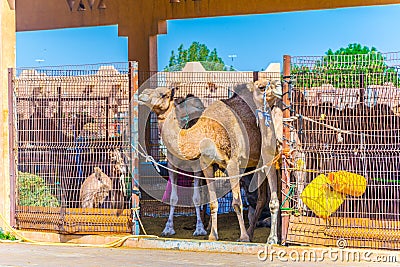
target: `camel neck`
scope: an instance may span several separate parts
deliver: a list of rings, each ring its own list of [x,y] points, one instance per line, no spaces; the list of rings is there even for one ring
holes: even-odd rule
[[[173,104],[171,103],[170,102],[168,109],[164,112],[160,114],[157,115],[158,122],[160,131],[161,131],[166,119],[167,119],[167,118],[171,113],[172,112],[173,112],[175,108]]]

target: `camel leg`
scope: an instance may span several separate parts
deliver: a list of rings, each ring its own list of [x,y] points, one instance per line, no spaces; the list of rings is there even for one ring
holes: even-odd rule
[[[250,229],[254,223],[255,226],[255,223],[256,225],[254,216],[255,212],[255,209],[251,206],[249,204],[248,211],[248,215],[249,227],[247,231],[251,241],[252,239],[252,235],[250,233],[252,230]],[[253,231],[254,231],[254,225],[253,227]]]
[[[278,221],[279,205],[279,201],[277,193],[277,175],[275,167],[274,166],[269,170],[268,181],[269,185],[271,194],[269,205],[271,216],[271,227],[270,234],[267,240],[268,245],[269,244],[277,244],[278,242],[277,227]]]
[[[199,183],[200,185],[200,179],[196,178],[194,178],[194,185],[193,202],[195,206],[197,220],[196,223],[196,229],[194,233],[192,234],[195,236],[200,236],[208,234],[204,228],[204,225],[202,219],[201,220],[200,203],[201,201]],[[195,174],[199,177],[198,173]]]
[[[254,232],[258,218],[259,218],[262,211],[266,203],[267,199],[267,182],[265,178],[264,180],[264,172],[258,172],[257,174],[259,186],[258,190],[256,207],[255,210],[251,209],[252,210],[251,215],[250,215],[249,215],[249,227],[247,230],[250,240],[254,239],[253,238]],[[253,217],[250,220],[250,216]],[[249,214],[250,214],[250,210],[249,208]]]
[[[171,191],[170,200],[170,211],[168,219],[164,229],[161,234],[161,236],[170,236],[175,234],[173,222],[174,213],[175,207],[178,201],[177,186],[177,175],[169,170],[169,178],[171,182],[171,187],[172,187]],[[168,164],[169,168],[170,167],[172,165]]]
[[[210,219],[211,225],[209,237],[209,240],[218,240],[217,222],[218,208],[218,201],[216,193],[215,181],[213,180],[207,180],[207,185],[209,193],[210,203],[209,201],[210,209]],[[205,177],[210,178],[214,177],[214,170],[212,166],[209,166],[202,170],[205,176]]]
[[[243,207],[240,189],[240,178],[235,178],[230,180],[233,198],[232,201],[232,206],[236,213],[239,222],[240,230],[240,237],[238,241],[243,242],[249,242],[250,240],[245,227],[243,216]],[[240,170],[237,162],[235,162],[231,161],[227,166],[226,170],[229,176],[232,176],[240,174]]]

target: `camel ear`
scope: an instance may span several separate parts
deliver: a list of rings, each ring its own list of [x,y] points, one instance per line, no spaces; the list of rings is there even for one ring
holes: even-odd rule
[[[251,92],[253,92],[255,88],[255,86],[254,82],[251,82],[246,85],[247,89]]]
[[[171,92],[170,99],[173,100],[175,93],[176,88],[174,86],[172,89],[171,87]]]
[[[185,98],[181,97],[178,97],[174,99],[174,105],[177,106],[185,101]]]

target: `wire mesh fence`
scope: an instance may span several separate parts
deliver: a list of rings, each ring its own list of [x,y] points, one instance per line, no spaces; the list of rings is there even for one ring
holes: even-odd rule
[[[400,102],[399,73],[400,53],[379,54],[367,55],[335,55],[320,57],[291,57],[292,85],[290,89],[291,113],[296,119],[284,126],[290,127],[292,148],[299,152],[298,157],[292,159],[294,167],[287,169],[292,171],[289,194],[290,208],[292,214],[288,242],[336,245],[337,240],[345,240],[349,246],[399,249],[400,228],[400,204],[399,200],[400,184],[399,172],[400,160],[400,123],[399,110]],[[298,136],[300,141],[296,144],[294,136]]]
[[[16,149],[16,182],[17,194],[15,214],[17,227],[53,230],[63,232],[132,232],[132,178],[129,171],[131,154],[130,101],[133,93],[131,80],[136,70],[136,63],[114,63],[108,64],[50,67],[44,67],[33,69],[25,69],[21,68],[13,70],[12,87],[15,124],[14,145]]]

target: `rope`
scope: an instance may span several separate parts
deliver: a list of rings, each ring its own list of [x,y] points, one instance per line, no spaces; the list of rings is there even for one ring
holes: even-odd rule
[[[303,119],[319,125],[323,126],[327,128],[335,131],[338,132],[338,138],[339,142],[343,141],[343,139],[340,134],[342,133],[351,135],[364,136],[376,138],[380,137],[384,137],[386,136],[373,135],[362,133],[356,133],[351,131],[345,130],[340,129],[322,122],[317,121],[310,118],[306,116],[299,114],[294,115],[296,116],[292,116],[288,118],[283,118],[283,122],[292,122],[298,119]]]
[[[197,179],[210,180],[215,180],[216,178],[215,177],[211,178],[198,176],[184,173],[170,168],[158,163],[152,156],[147,154],[147,153],[139,151],[139,149],[138,149],[132,145],[130,146],[140,155],[146,159],[146,162],[149,161],[153,163],[158,172],[160,172],[160,171],[159,167],[183,176],[184,176]],[[217,179],[234,179],[243,177],[263,170],[273,165],[274,163],[276,156],[272,161],[256,169],[242,174],[231,176],[222,177],[218,177]],[[138,143],[139,147],[144,151],[143,147]]]
[[[325,123],[320,122],[312,119],[306,116],[299,114],[294,115],[296,116],[292,116],[288,118],[284,118],[283,121],[284,122],[293,122],[293,121],[298,119],[301,118],[308,121],[312,122],[316,124],[321,125],[327,128],[335,131],[340,133],[351,134],[356,134],[350,131],[343,130],[339,128],[334,127]]]
[[[321,171],[309,169],[301,168],[287,168],[287,170],[292,171],[308,172],[309,173],[321,173]]]
[[[135,207],[137,208],[132,208],[133,211],[136,216],[136,218],[137,218],[142,230],[145,236],[146,235],[147,237],[147,234],[141,220],[138,212],[140,208],[141,207]]]
[[[287,195],[285,195],[285,199],[283,200],[281,204],[280,209],[283,210],[283,207],[286,202],[290,197],[291,199],[291,195],[294,193],[294,189],[295,185],[293,184],[292,184],[289,189],[289,191]]]
[[[270,127],[271,121],[272,121],[271,110],[267,102],[267,90],[270,86],[270,82],[268,82],[268,84],[264,90],[263,95],[263,108],[262,110],[258,109],[256,109],[256,113],[257,125],[259,124],[259,117],[258,115],[260,112],[263,117],[265,122],[265,126]]]

